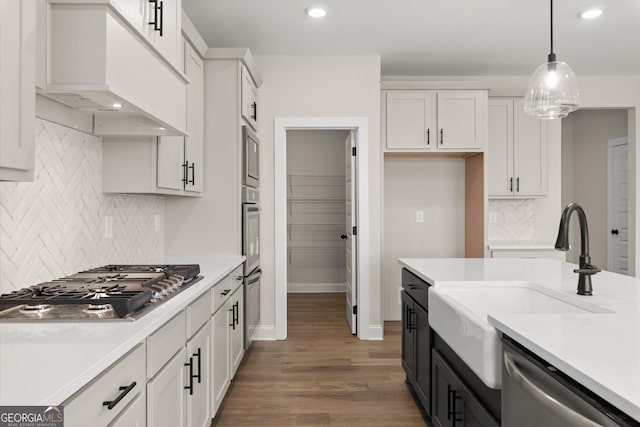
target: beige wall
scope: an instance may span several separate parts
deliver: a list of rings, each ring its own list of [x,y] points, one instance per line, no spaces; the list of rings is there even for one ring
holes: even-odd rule
[[[261,284],[261,328],[275,327],[275,271],[274,246],[276,237],[274,233],[275,216],[274,201],[274,119],[290,117],[366,117],[368,121],[369,158],[367,162],[369,170],[369,188],[370,238],[370,269],[369,273],[370,311],[369,321],[371,328],[381,328],[380,291],[380,213],[381,195],[380,172],[381,167],[380,152],[380,57],[375,55],[349,56],[303,56],[269,55],[255,57],[257,65],[264,82],[260,89],[260,120],[258,132],[261,142],[261,196],[262,212],[261,235],[263,251],[260,256],[264,275]]]
[[[562,196],[563,206],[571,202],[576,202],[584,208],[588,220],[590,243],[590,254],[593,263],[603,269],[607,269],[607,243],[608,231],[607,224],[608,140],[628,136],[627,110],[580,110],[573,113],[563,121],[563,153],[565,157],[563,161],[563,187],[567,193]],[[573,227],[572,249],[566,258],[571,262],[577,262],[580,250],[576,223]]]

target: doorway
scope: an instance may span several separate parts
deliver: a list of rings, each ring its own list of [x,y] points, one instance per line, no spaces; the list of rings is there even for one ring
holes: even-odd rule
[[[276,339],[282,340],[287,337],[287,295],[289,284],[288,216],[289,208],[288,199],[289,190],[287,178],[289,174],[287,160],[288,133],[292,131],[309,131],[338,130],[353,135],[352,143],[357,152],[354,163],[357,182],[359,183],[358,190],[354,196],[354,204],[358,206],[368,206],[367,164],[366,160],[368,156],[367,144],[368,140],[368,118],[275,118],[274,156],[275,230],[275,300]],[[368,231],[369,227],[368,209],[359,209],[353,222],[358,226],[358,234],[355,240],[356,254],[353,264],[356,277],[355,289],[358,300],[357,313],[358,319],[357,336],[362,339],[369,339],[369,291],[368,287],[369,267]],[[341,189],[345,189],[344,181]]]
[[[587,109],[574,112],[562,121],[562,207],[574,201],[583,207],[587,215],[589,229],[591,261],[599,268],[630,275],[629,264],[628,223],[630,219],[628,210],[630,197],[629,188],[629,160],[619,158],[617,162],[624,161],[625,165],[616,164],[615,178],[618,182],[615,196],[610,176],[609,140],[628,137],[628,109]],[[581,246],[574,244],[567,255],[567,262],[577,263]],[[609,217],[614,210],[618,210],[618,216],[624,217],[622,225],[615,225]],[[579,241],[578,225],[575,221],[571,230],[570,241]],[[608,256],[615,243],[617,260],[615,262]],[[624,229],[622,235],[611,235],[612,230]],[[614,264],[620,264],[624,268],[617,268]],[[627,244],[619,244],[622,239]],[[622,152],[617,151],[618,158]],[[620,203],[625,204],[621,209]]]

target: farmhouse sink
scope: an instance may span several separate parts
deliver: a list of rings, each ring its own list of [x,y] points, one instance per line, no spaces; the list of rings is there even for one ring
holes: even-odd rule
[[[500,313],[533,314],[605,313],[610,311],[586,302],[573,300],[572,296],[557,293],[529,282],[461,282],[460,284],[452,283],[442,286],[437,286],[429,288],[429,324],[460,357],[480,378],[491,389],[501,389],[501,345],[496,330],[488,324],[488,315]]]

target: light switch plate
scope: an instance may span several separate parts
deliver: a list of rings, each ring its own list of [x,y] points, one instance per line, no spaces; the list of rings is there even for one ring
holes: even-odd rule
[[[422,211],[416,211],[416,222],[419,223],[423,223],[424,221],[424,212]]]

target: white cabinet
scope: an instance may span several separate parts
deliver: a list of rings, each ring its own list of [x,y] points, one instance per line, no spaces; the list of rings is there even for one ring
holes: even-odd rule
[[[182,42],[181,32],[182,8],[182,0],[163,0],[153,1],[145,0],[148,5],[147,13],[148,18],[147,22],[155,24],[149,24],[147,36],[148,39],[162,56],[177,67],[181,64]]]
[[[505,198],[516,197],[520,198],[545,196],[547,192],[547,175],[548,151],[547,122],[531,117],[523,112],[523,99],[490,99],[489,104],[489,137],[488,146],[489,168],[489,197],[498,198]]]
[[[35,80],[36,38],[36,15],[35,2],[31,0],[0,0],[0,69],[0,181],[32,181],[35,159]]]
[[[65,427],[106,426],[122,413],[123,415],[128,405],[137,397],[144,394],[146,380],[145,375],[145,345],[139,345],[64,403],[65,410],[64,415]]]
[[[244,302],[242,281],[235,278],[242,276],[242,265],[224,279],[217,283],[212,290],[212,303],[214,314],[211,322],[212,338],[212,360],[211,364],[212,374],[212,399],[213,403],[212,418],[216,414],[224,398],[233,377],[244,356],[244,333],[243,306]]]
[[[210,397],[211,385],[210,379],[211,349],[211,324],[208,320],[203,327],[188,341],[186,346],[189,368],[189,373],[187,379],[187,385],[189,388],[186,392],[186,426],[191,427],[209,427],[211,419],[211,401]],[[207,294],[207,301],[210,301]]]
[[[257,89],[252,77],[246,67],[242,65],[241,70],[241,115],[254,130],[257,131],[258,97]]]
[[[184,41],[184,70],[191,83],[187,87],[187,112],[186,125],[189,136],[183,137],[170,136],[154,137],[103,137],[103,188],[104,192],[123,193],[142,193],[184,195],[200,195],[203,188],[203,61],[189,43]]]
[[[185,387],[188,382],[189,368],[187,365],[186,350],[183,346],[182,349],[174,356],[170,360],[147,385],[147,420],[149,426],[158,427],[172,427],[184,425],[185,415]]]
[[[108,427],[144,427],[147,425],[146,420],[146,393],[141,393],[138,397],[133,400],[122,412]]]
[[[454,151],[478,151],[484,149],[486,136],[487,98],[487,91],[479,90],[475,91],[387,91],[384,95],[386,151],[427,151],[431,150]]]

